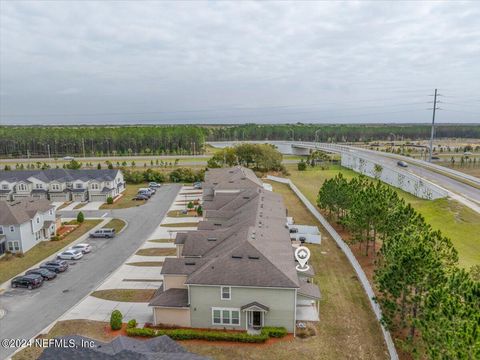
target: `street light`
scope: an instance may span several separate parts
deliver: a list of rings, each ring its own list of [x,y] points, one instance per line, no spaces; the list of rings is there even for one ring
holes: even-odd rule
[[[291,140],[294,141],[294,130],[291,128],[290,128],[287,130],[292,132]]]
[[[318,140],[317,141],[318,138],[318,132],[322,130],[321,129],[317,129],[315,132],[315,141],[317,144]]]

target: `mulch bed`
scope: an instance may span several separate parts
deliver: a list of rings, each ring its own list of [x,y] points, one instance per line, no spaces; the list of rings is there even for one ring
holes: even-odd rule
[[[65,236],[77,228],[80,225],[64,225],[57,230],[57,235],[61,238]]]

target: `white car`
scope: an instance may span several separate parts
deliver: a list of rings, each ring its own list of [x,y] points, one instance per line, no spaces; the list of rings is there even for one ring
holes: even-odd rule
[[[71,260],[77,260],[83,257],[83,255],[82,251],[78,250],[67,250],[63,252],[58,254],[57,257],[58,259]]]
[[[83,254],[90,253],[92,249],[91,245],[86,243],[79,243],[69,248],[68,251],[73,250],[77,250],[82,252]]]

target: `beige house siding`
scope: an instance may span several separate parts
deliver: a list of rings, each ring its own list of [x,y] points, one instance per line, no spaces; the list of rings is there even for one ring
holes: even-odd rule
[[[155,324],[172,325],[184,327],[191,327],[190,314],[190,309],[186,308],[168,308],[154,307],[154,318]]]
[[[187,277],[186,275],[164,275],[164,283],[163,281],[164,290],[167,290],[171,288],[184,289],[188,288],[185,284]]]

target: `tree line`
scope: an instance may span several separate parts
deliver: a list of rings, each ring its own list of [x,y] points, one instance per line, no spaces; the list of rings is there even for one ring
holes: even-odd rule
[[[0,157],[36,157],[89,156],[165,155],[203,154],[205,141],[260,140],[285,140],[335,142],[350,142],[405,139],[416,140],[428,139],[430,135],[430,126],[426,124],[388,125],[377,124],[371,125],[319,125],[299,123],[295,124],[259,125],[254,124],[236,125],[182,125],[156,126],[152,125],[120,126],[0,126]],[[441,124],[436,126],[436,136],[440,138],[450,137],[463,138],[480,138],[480,125],[445,125]]]
[[[163,172],[154,170],[149,168],[143,171],[137,171],[122,169],[123,176],[125,181],[129,184],[138,184],[146,182],[155,182],[160,183],[169,182],[180,183],[178,182],[187,183],[192,183],[202,181],[204,180],[205,170],[206,169],[202,169],[195,171],[190,168],[178,168],[173,170],[168,173]]]
[[[53,126],[49,127],[27,126],[0,126],[0,157],[26,157],[33,156],[42,157],[87,156],[171,155],[201,153],[204,147],[205,135],[205,129],[197,126],[177,125],[173,126]]]
[[[430,138],[431,126],[427,124],[415,124],[395,125],[373,124],[366,125],[342,124],[335,125],[307,124],[293,124],[263,125],[249,124],[234,126],[210,126],[207,137],[208,141],[261,140],[284,140],[334,142],[356,142],[380,140],[398,140],[402,139],[421,140]],[[436,126],[435,130],[437,138],[480,138],[480,125],[453,125],[441,124]]]
[[[347,181],[341,174],[324,182],[318,194],[317,204],[351,232],[353,242],[359,242],[366,255],[376,257],[373,281],[377,295],[376,301],[381,305],[384,323],[390,330],[407,335],[406,347],[415,355],[421,355],[425,352],[429,359],[478,359],[480,355],[480,282],[467,272],[458,267],[458,255],[450,239],[442,235],[440,231],[434,231],[417,212],[392,189],[380,182],[373,182],[361,176]]]

